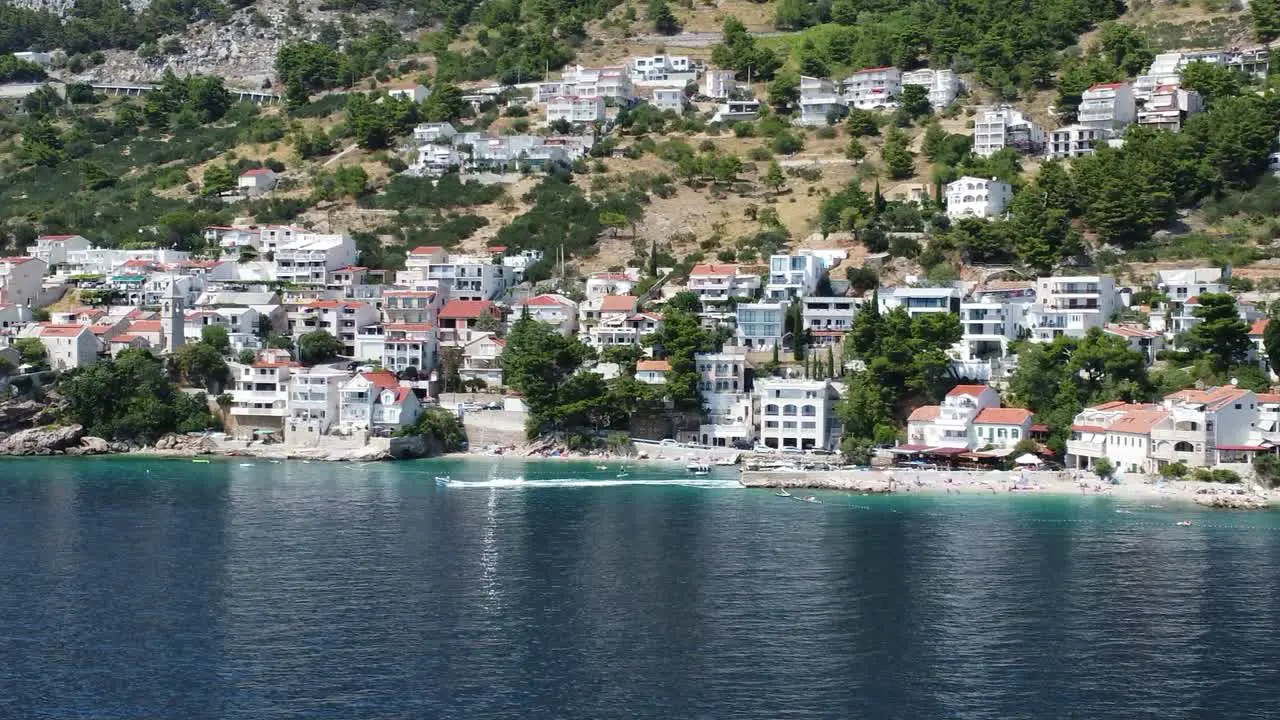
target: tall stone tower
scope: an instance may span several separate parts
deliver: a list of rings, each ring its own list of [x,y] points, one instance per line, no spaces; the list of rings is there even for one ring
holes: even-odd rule
[[[178,290],[176,282],[176,276],[171,275],[169,279],[169,295],[161,301],[161,321],[166,353],[175,353],[184,343],[185,324],[184,301]]]

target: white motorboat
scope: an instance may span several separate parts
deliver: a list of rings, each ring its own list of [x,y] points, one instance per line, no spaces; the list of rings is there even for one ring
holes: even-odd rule
[[[781,488],[773,494],[779,497],[793,497],[787,490]]]
[[[710,466],[704,462],[691,462],[686,467],[687,470],[691,472],[705,474],[710,472]]]

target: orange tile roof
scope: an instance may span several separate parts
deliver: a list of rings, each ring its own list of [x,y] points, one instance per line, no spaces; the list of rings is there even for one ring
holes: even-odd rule
[[[566,302],[563,301],[550,294],[543,294],[538,296],[530,297],[522,303],[516,305],[539,306],[543,306],[547,307],[556,306],[567,306]]]
[[[162,323],[158,320],[151,320],[147,321],[134,321],[127,326],[126,332],[135,334],[142,333],[158,333],[162,332]]]
[[[386,370],[380,371],[362,373],[363,377],[376,387],[384,389],[395,389],[399,387],[399,382],[393,374]]]
[[[739,268],[736,264],[715,264],[696,264],[690,272],[690,276],[699,275],[706,275],[723,276],[734,275],[738,272]]]
[[[913,410],[908,419],[908,422],[930,422],[936,419],[940,410],[940,406],[934,405],[924,405]]]
[[[631,312],[634,310],[638,297],[626,295],[608,295],[603,297],[600,308],[600,312]]]
[[[1248,391],[1235,386],[1225,385],[1202,390],[1192,389],[1186,389],[1167,395],[1165,399],[1175,400],[1205,405],[1207,409],[1216,410],[1243,396]]]
[[[1257,395],[1258,403],[1275,403],[1280,404],[1280,394],[1266,393],[1261,393]]]
[[[494,303],[487,300],[482,301],[468,300],[451,300],[441,309],[438,316],[440,320],[453,319],[478,319],[483,313],[494,313]]]
[[[667,372],[671,370],[671,364],[666,360],[642,360],[637,362],[636,368],[638,372]]]
[[[88,327],[79,325],[49,325],[41,327],[40,334],[41,337],[76,337],[81,333],[89,330]]]
[[[439,246],[419,246],[412,249],[409,254],[412,255],[428,255],[443,252],[443,247]]]
[[[948,397],[963,395],[979,395],[989,388],[985,385],[969,385],[964,384],[953,387],[947,394]]]
[[[386,330],[395,330],[409,332],[426,332],[434,329],[434,325],[427,323],[389,323],[384,326]]]
[[[110,342],[114,344],[118,343],[122,344],[127,343],[131,343],[137,340],[144,339],[137,335],[129,334],[122,334],[112,339]]]
[[[1254,336],[1259,336],[1263,334],[1267,326],[1268,322],[1268,318],[1263,318],[1254,321],[1250,328],[1249,335]]]
[[[1029,410],[1021,408],[999,408],[989,407],[981,410],[975,418],[974,424],[1021,425],[1030,421],[1032,414]]]
[[[1107,428],[1107,432],[1113,432],[1131,434],[1146,434],[1169,415],[1168,411],[1158,410],[1132,410],[1113,421]]]
[[[1141,328],[1127,325],[1117,324],[1110,324],[1103,327],[1105,332],[1122,337],[1131,338],[1154,338],[1159,336],[1159,333]]]

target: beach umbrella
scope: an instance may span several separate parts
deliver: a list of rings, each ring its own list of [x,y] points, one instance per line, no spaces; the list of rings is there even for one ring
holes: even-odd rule
[[[1016,458],[1014,462],[1018,465],[1038,465],[1042,464],[1041,459],[1030,453],[1026,453]]]

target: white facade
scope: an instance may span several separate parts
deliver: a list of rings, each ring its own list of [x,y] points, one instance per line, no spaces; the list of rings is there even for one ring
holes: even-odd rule
[[[695,78],[695,67],[688,56],[653,55],[633,57],[628,64],[629,77],[634,84],[678,83],[682,86],[686,82]]]
[[[247,195],[259,195],[274,189],[278,181],[278,175],[268,167],[248,169],[238,177],[237,187],[240,192]]]
[[[701,85],[701,95],[715,99],[727,99],[736,88],[735,71],[726,69],[711,69],[704,72]]]
[[[275,429],[283,429],[283,421],[289,414],[289,380],[292,373],[300,365],[290,360],[287,352],[270,350],[264,352],[251,364],[227,362],[231,373],[230,392],[232,402],[229,411],[237,425],[244,427]]]
[[[997,455],[1008,455],[1020,441],[1029,438],[1032,419],[1031,412],[1020,408],[1002,408],[998,394],[987,385],[958,385],[948,392],[941,405],[918,407],[907,420],[907,446],[915,450],[936,449],[973,450],[990,446]]]
[[[1040,342],[1048,342],[1059,336],[1082,337],[1090,329],[1096,327],[1100,328],[1108,322],[1119,306],[1119,298],[1113,278],[1109,276],[1055,276],[1038,278],[1036,282],[1036,298],[1034,306],[1028,312],[1027,321],[1033,339]]]
[[[1026,314],[1034,299],[1034,295],[1028,290],[1016,295],[1002,293],[987,295],[977,294],[971,299],[960,304],[960,318],[962,329],[962,338],[958,349],[962,361],[1002,359],[1007,356],[1009,343],[1021,336],[1026,326]]]
[[[327,285],[330,271],[355,264],[358,254],[353,238],[344,234],[304,233],[294,234],[289,240],[277,243],[275,250],[276,279],[282,282],[294,283],[298,286],[322,289]]]
[[[926,88],[930,105],[935,111],[940,110],[950,105],[958,95],[960,88],[960,82],[957,74],[952,70],[948,69],[936,70],[927,68],[903,73],[901,77],[902,86],[917,85]]]
[[[1044,132],[1016,109],[1006,106],[981,110],[974,126],[974,153],[981,157],[989,157],[1005,147],[1010,147],[1022,153],[1035,153],[1040,151],[1044,143]]]
[[[1014,196],[1011,184],[993,178],[989,179],[964,176],[946,186],[946,215],[953,220],[971,217],[988,219],[1002,215]]]
[[[1084,156],[1093,154],[1095,147],[1104,143],[1112,137],[1112,132],[1107,129],[1078,124],[1074,124],[1055,129],[1049,132],[1045,148],[1045,154],[1047,158],[1066,159]]]
[[[511,318],[513,323],[527,314],[531,319],[551,325],[563,335],[569,336],[576,333],[578,325],[578,304],[562,295],[549,293],[528,298],[511,306]]]
[[[855,299],[846,297],[805,297],[802,301],[802,323],[804,328],[820,338],[824,334],[830,337],[841,335],[850,330],[858,309],[858,303]]]
[[[340,389],[349,377],[347,373],[328,367],[320,366],[312,368],[292,368],[288,378],[288,395],[287,406],[289,420],[299,422],[314,423],[316,434],[326,434],[330,427],[339,421]]]
[[[434,123],[423,123],[416,126],[413,133],[415,141],[421,145],[449,142],[458,132],[450,122],[436,122]]]
[[[770,300],[788,300],[813,294],[816,290],[825,272],[820,258],[814,255],[773,255],[770,260],[768,281],[764,289],[764,297]]]
[[[38,327],[38,339],[45,348],[50,368],[56,371],[66,371],[87,366],[97,362],[99,343],[88,325],[45,325]]]
[[[736,340],[738,345],[756,351],[768,350],[775,347],[781,347],[785,330],[785,318],[788,304],[784,302],[761,302],[759,303],[739,303],[736,307]]]
[[[1197,91],[1184,89],[1176,85],[1159,85],[1150,90],[1147,98],[1138,110],[1136,120],[1138,124],[1156,129],[1178,132],[1187,116],[1203,111],[1202,98]]]
[[[760,112],[760,101],[753,99],[747,100],[728,100],[717,107],[716,111],[711,120],[713,122],[730,123],[755,120]]]
[[[838,448],[840,427],[834,415],[834,409],[838,396],[830,381],[767,378],[755,380],[755,392],[760,410],[758,435],[760,443],[773,448],[823,449],[832,450]]]
[[[395,99],[406,99],[414,103],[420,103],[426,100],[430,94],[428,88],[420,84],[412,83],[407,83],[388,88],[387,91],[388,96]]]
[[[703,353],[695,355],[695,367],[700,376],[698,387],[707,411],[707,422],[700,426],[698,441],[709,446],[724,447],[753,442],[755,435],[754,403],[745,386],[747,365],[745,352],[722,352],[718,353]]]
[[[47,265],[39,259],[23,256],[0,258],[0,304],[28,305],[37,308],[41,295],[42,281]]]
[[[428,283],[437,282],[441,288],[448,288],[450,300],[492,300],[504,294],[513,282],[513,274],[510,268],[501,264],[494,264],[488,257],[463,255],[450,255],[442,262],[433,262],[428,265],[426,279]]]
[[[880,67],[866,69],[855,72],[845,79],[843,84],[844,98],[848,106],[864,110],[874,110],[891,109],[896,106],[897,98],[901,91],[902,81],[902,73],[897,67]]]
[[[562,119],[571,124],[602,123],[605,119],[605,103],[603,97],[589,97],[563,95],[549,99],[546,103],[545,108],[546,123],[552,123]]]
[[[881,288],[877,293],[880,313],[887,313],[901,307],[912,319],[919,315],[937,313],[957,313],[960,307],[961,289],[952,287],[916,287],[903,286],[899,287]]]
[[[307,333],[321,331],[328,333],[339,340],[343,347],[342,355],[354,356],[356,352],[356,340],[359,329],[379,321],[379,314],[373,305],[359,301],[318,300],[302,305],[288,314],[290,331],[295,338]]]
[[[425,323],[435,324],[438,310],[443,306],[442,295],[436,291],[389,290],[383,293],[383,311],[388,322]]]
[[[740,266],[732,264],[697,264],[691,269],[687,282],[687,289],[696,294],[703,305],[723,303],[731,298],[746,299],[753,298],[760,290],[761,280],[759,275],[743,270]]]
[[[1189,63],[1199,61],[1226,67],[1257,78],[1265,78],[1269,69],[1269,49],[1263,45],[1258,47],[1215,49],[1162,53],[1155,56],[1146,73],[1137,77],[1134,84],[1135,96],[1139,99],[1147,99],[1157,86],[1180,85],[1182,71]]]
[[[61,265],[67,262],[68,253],[72,251],[82,251],[90,248],[90,244],[87,239],[79,235],[42,235],[37,238],[35,245],[27,247],[26,254],[43,262],[48,266]]]
[[[674,89],[658,88],[653,91],[652,96],[652,104],[660,110],[671,111],[682,115],[686,106],[686,102],[683,89]]]
[[[1124,81],[1115,83],[1095,84],[1082,93],[1081,102],[1077,111],[1077,120],[1079,124],[1104,130],[1118,131],[1136,120],[1136,109],[1132,86]]]
[[[800,95],[799,100],[800,116],[794,121],[798,124],[813,126],[829,124],[829,119],[841,117],[847,113],[848,106],[833,82],[826,79],[804,76],[800,77]]]
[[[594,273],[588,276],[585,286],[585,293],[588,300],[608,295],[627,296],[639,282],[639,272],[633,268],[623,272],[604,272]]]

